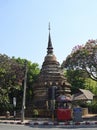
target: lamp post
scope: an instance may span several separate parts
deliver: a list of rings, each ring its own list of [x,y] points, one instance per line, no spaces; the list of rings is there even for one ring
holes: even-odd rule
[[[27,62],[26,60],[25,67],[25,72],[24,81],[24,85],[23,98],[22,106],[21,117],[21,122],[24,122],[25,116],[25,106],[26,94],[26,90],[27,78]]]

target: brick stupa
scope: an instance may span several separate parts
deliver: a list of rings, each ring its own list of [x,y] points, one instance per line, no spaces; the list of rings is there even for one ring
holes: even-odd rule
[[[62,94],[70,98],[70,94],[71,90],[70,89],[71,85],[67,82],[66,77],[65,78],[64,73],[59,63],[56,58],[56,57],[53,52],[53,48],[50,34],[50,26],[49,28],[48,45],[47,50],[47,54],[44,59],[44,62],[43,62],[41,70],[37,81],[34,85],[34,106],[35,104],[36,108],[41,109],[48,109],[48,104],[47,106],[49,99],[48,91],[50,87],[57,86],[59,88],[58,91],[59,95]]]

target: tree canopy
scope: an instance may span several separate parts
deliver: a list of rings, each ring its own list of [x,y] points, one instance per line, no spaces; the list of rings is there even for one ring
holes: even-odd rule
[[[75,47],[73,49],[70,55],[69,54],[64,62],[63,60],[62,67],[63,67],[70,70],[70,69],[73,70],[78,70],[76,69],[80,70],[81,69],[88,73],[89,77],[94,80],[97,81],[97,40],[89,40],[84,44],[86,45],[78,45]]]
[[[32,86],[37,77],[37,75],[38,75],[40,71],[39,67],[37,63],[32,63],[32,62],[25,59],[17,58],[13,57],[11,58],[4,54],[0,54],[0,110],[3,109],[8,109],[8,108],[12,101],[12,99],[15,95],[17,97],[18,103],[22,102],[23,83],[25,72],[25,63],[27,60],[27,66],[28,70],[27,77],[27,90],[29,97],[32,93]]]
[[[71,85],[72,86],[71,89],[71,93],[73,94],[78,92],[79,88],[84,89],[85,87],[85,75],[84,71],[80,70],[67,70],[66,72],[66,76],[68,81]]]

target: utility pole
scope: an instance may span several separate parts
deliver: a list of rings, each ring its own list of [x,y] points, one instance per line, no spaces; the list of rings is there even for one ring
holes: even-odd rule
[[[22,105],[21,118],[21,122],[24,122],[25,116],[25,110],[26,106],[25,108],[26,95],[26,91],[27,79],[27,70],[28,72],[27,67],[27,60],[25,63],[25,72],[24,81],[24,85],[23,98]]]

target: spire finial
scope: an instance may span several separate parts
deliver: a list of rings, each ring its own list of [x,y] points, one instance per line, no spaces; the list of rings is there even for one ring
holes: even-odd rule
[[[51,30],[50,25],[50,21],[49,24],[48,28],[49,32],[48,43],[47,53],[49,54],[53,54],[53,49],[51,40],[50,31]]]
[[[49,23],[49,28],[48,26],[49,33],[51,29],[50,26],[50,21]]]

